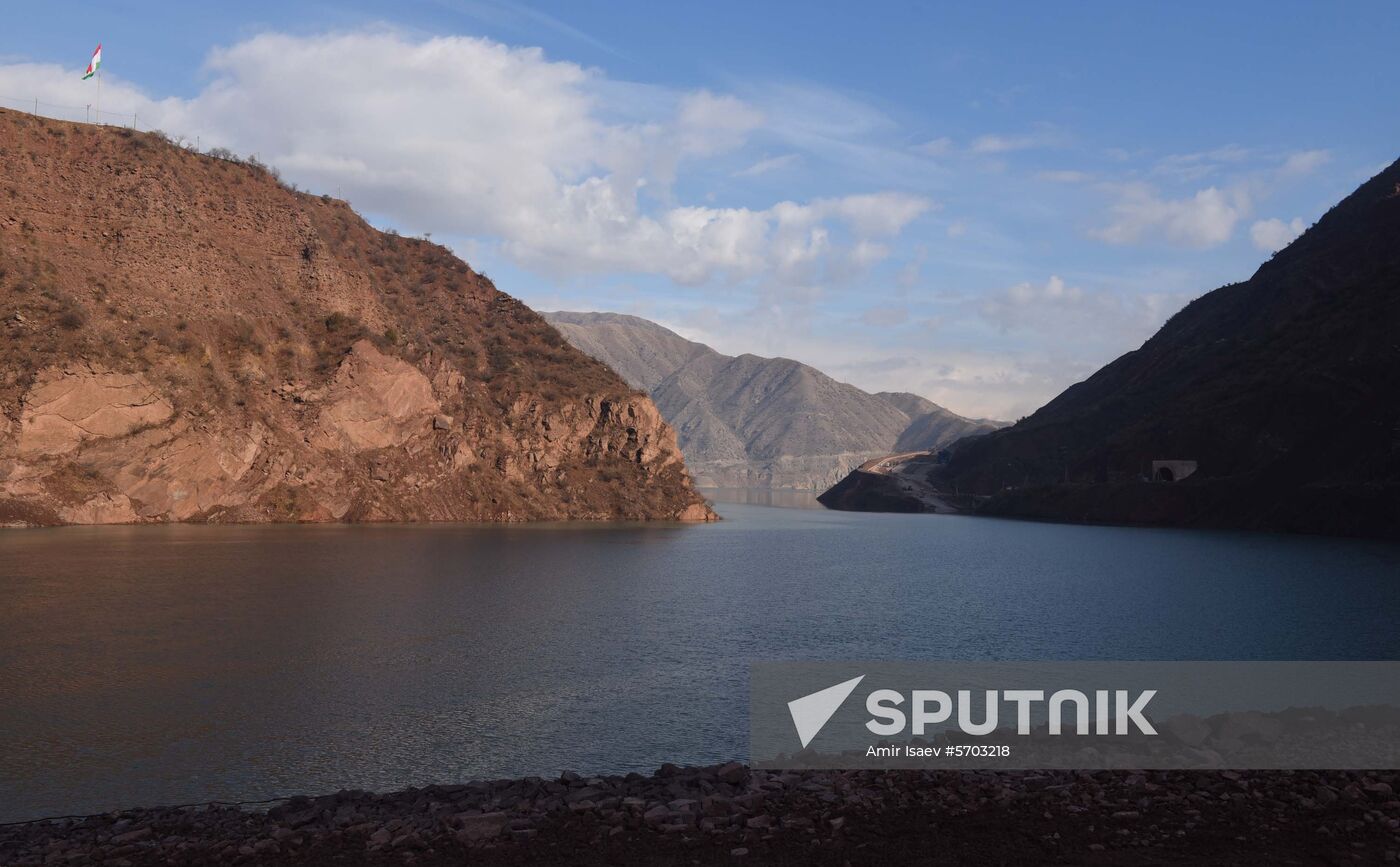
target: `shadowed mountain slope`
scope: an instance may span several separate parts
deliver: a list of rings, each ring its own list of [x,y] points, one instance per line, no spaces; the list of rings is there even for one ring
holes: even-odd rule
[[[986,513],[1081,521],[1235,527],[1400,537],[1400,229],[1400,167],[1397,162],[1363,185],[1244,282],[1209,291],[1176,314],[1144,346],[1119,358],[1013,427],[955,445],[947,464],[932,468],[930,479],[940,490],[991,496],[978,510]],[[1151,481],[1153,461],[1195,461],[1197,471],[1174,483]],[[859,508],[861,498],[847,484],[844,505]]]

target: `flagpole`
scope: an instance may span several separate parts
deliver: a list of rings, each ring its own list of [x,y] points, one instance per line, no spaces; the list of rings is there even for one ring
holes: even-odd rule
[[[101,126],[100,109],[101,76],[100,63],[96,71],[97,87],[96,108],[97,120],[97,124]]]

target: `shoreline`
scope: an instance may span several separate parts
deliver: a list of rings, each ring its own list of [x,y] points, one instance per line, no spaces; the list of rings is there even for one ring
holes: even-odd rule
[[[592,777],[566,772],[556,779],[527,778],[432,786],[381,794],[359,791],[289,798],[264,809],[211,805],[124,810],[76,819],[44,820],[0,826],[0,863],[12,865],[68,864],[146,865],[457,864],[679,864],[764,863],[794,864],[981,863],[1165,864],[1396,863],[1400,856],[1400,772],[1379,771],[764,771],[736,763],[687,769],[665,764],[654,774]]]

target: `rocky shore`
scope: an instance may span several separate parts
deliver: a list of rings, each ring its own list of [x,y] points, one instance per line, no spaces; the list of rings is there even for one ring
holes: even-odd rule
[[[1037,863],[1080,864],[1382,864],[1400,860],[1400,773],[1393,771],[1195,772],[760,771],[733,763],[703,768],[664,766],[652,776],[528,778],[421,788],[383,794],[349,790],[319,797],[298,797],[258,807],[219,804],[134,810],[0,827],[0,865],[144,865],[463,864],[886,864]]]

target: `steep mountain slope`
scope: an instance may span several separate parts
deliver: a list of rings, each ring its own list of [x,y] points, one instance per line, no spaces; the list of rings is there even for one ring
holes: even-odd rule
[[[646,320],[620,314],[559,312],[542,314],[574,345],[614,368],[636,387],[649,389],[663,415],[676,428],[686,460],[700,484],[747,487],[824,488],[867,459],[896,449],[898,442],[916,442],[911,448],[942,448],[960,436],[995,429],[997,423],[965,419],[915,395],[872,395],[792,360],[748,355],[728,357]]]
[[[879,392],[877,396],[904,412],[911,420],[894,445],[892,452],[938,451],[965,437],[985,433],[1006,426],[1006,423],[985,419],[970,419],[951,412],[921,396],[909,393]]]
[[[955,445],[948,464],[933,468],[929,479],[942,490],[994,496],[980,508],[989,513],[1071,520],[1239,527],[1400,537],[1400,287],[1400,167],[1398,162],[1362,186],[1245,282],[1208,292],[1171,318],[1154,337],[1065,392],[1016,426]],[[1198,470],[1179,482],[1146,481],[1154,460],[1195,460]],[[858,507],[860,499],[847,484],[843,500]]]
[[[588,313],[554,312],[541,314],[577,348],[610,367],[636,389],[651,392],[670,374],[695,359],[703,357],[721,357],[714,350],[702,344],[688,340],[661,326],[639,317],[612,313]]]
[[[708,518],[709,511],[691,487],[672,431],[647,397],[633,391],[604,366],[568,345],[546,322],[441,247],[372,230],[341,201],[291,192],[260,166],[193,154],[151,134],[51,121],[0,110],[0,475],[0,525],[152,521],[509,520],[572,518]]]
[[[878,392],[873,395],[883,400],[913,419],[941,409],[937,404],[919,395],[906,392]]]

